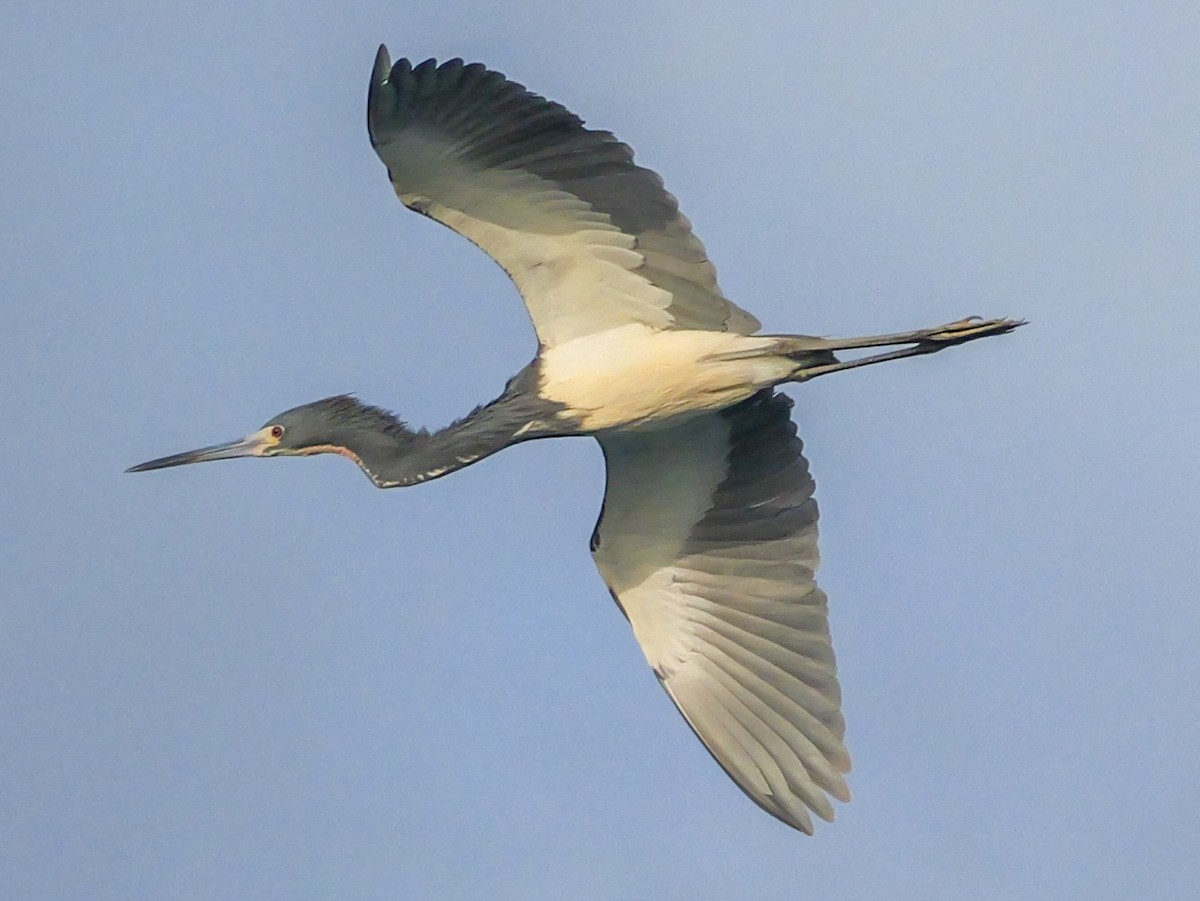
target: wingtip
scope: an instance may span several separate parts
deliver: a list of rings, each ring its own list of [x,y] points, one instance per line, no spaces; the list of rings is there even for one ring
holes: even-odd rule
[[[382,85],[386,80],[391,68],[391,59],[386,45],[381,43],[377,51],[374,63],[371,81],[373,85]]]
[[[391,68],[391,59],[385,44],[380,44],[376,55],[368,88],[367,109],[367,125],[369,137],[373,146],[377,145],[376,122],[383,106],[386,102],[385,98],[388,94],[386,87]]]

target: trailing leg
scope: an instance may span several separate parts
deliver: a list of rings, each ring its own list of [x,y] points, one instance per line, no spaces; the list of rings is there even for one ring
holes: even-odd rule
[[[840,339],[831,339],[790,336],[784,338],[781,354],[797,359],[799,366],[789,380],[801,382],[830,373],[888,361],[937,352],[948,347],[989,336],[1007,333],[1024,324],[1023,320],[1000,319],[984,321],[978,317],[970,317],[941,326],[903,333]],[[834,351],[898,345],[909,345],[893,351],[861,357],[852,360],[827,362]]]

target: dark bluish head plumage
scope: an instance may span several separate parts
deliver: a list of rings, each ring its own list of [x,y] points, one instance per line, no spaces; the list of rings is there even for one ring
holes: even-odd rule
[[[351,395],[337,395],[292,408],[270,419],[264,426],[265,431],[278,427],[284,429],[277,442],[265,455],[283,455],[299,452],[309,448],[333,445],[344,447],[351,436],[377,436],[393,440],[403,438],[411,433],[405,424],[392,413],[379,407],[363,403]]]

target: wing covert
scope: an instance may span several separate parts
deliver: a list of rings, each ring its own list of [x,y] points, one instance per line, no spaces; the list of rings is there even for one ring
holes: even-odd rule
[[[748,334],[759,329],[759,321],[724,298],[704,249],[657,174],[634,163],[632,150],[608,132],[588,129],[576,115],[480,64],[428,60],[415,66],[403,58],[392,67],[385,48],[381,46],[372,76],[368,101],[368,126],[372,144],[387,168],[397,194],[406,205],[449,226],[479,246],[506,270],[522,294],[541,343],[547,346],[635,321],[657,328],[727,330]]]
[[[699,417],[672,429],[604,435],[600,438],[609,471],[604,507],[593,541],[596,564],[630,623],[650,665],[694,732],[743,791],[768,812],[800,830],[812,832],[811,811],[830,821],[834,813],[828,797],[850,799],[843,775],[850,769],[824,593],[813,580],[819,559],[814,485],[790,416],[791,400],[767,390],[728,410]]]

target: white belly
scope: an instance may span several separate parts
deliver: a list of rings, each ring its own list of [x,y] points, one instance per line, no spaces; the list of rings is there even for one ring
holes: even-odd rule
[[[761,388],[784,381],[794,371],[795,362],[768,353],[776,341],[772,338],[693,330],[656,330],[640,324],[631,324],[579,338],[545,350],[541,360],[541,395],[566,407],[563,417],[578,422],[589,431],[649,425],[727,407],[749,397]],[[722,354],[750,354],[744,359],[714,359]]]

